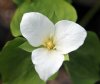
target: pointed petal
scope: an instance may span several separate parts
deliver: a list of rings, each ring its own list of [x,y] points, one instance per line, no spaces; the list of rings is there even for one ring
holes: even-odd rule
[[[65,20],[61,20],[63,21],[59,21],[59,22],[55,24],[56,28],[55,37],[56,48],[62,52],[64,54],[66,54],[77,49],[83,44],[87,34],[84,28],[77,24],[77,23],[71,21]]]
[[[32,52],[32,61],[34,65],[35,63],[35,68],[41,79],[45,81],[52,75],[58,71],[62,64],[64,60],[64,56],[58,52],[53,50],[50,51],[50,50],[44,48],[40,48],[35,50]]]
[[[53,34],[55,27],[54,29],[54,24],[45,16],[39,13],[35,12],[28,12],[30,13],[25,13],[22,18],[20,25],[20,29],[23,36],[28,40],[31,45],[37,47],[41,45],[45,39],[51,35],[52,34]]]

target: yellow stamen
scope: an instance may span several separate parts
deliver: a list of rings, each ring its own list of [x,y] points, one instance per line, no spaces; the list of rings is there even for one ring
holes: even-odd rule
[[[49,49],[53,49],[55,45],[54,44],[52,39],[50,39],[46,41],[44,45],[45,47]]]

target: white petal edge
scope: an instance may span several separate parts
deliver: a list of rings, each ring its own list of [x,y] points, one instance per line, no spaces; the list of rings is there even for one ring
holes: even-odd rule
[[[35,66],[35,68],[37,72],[42,80],[47,81],[48,78],[58,71],[62,64],[64,60],[64,55],[60,54],[58,51],[52,50],[51,51],[47,49],[43,48],[39,48],[35,50],[32,52],[32,61]]]
[[[55,29],[54,26],[54,24],[45,16],[40,13],[36,12],[28,12],[30,13],[25,13],[22,18],[20,25],[20,29],[22,34],[28,41],[32,46],[37,47],[41,45],[42,43],[43,45],[43,41],[53,34]]]
[[[61,51],[63,54],[66,54],[71,52],[77,49],[83,44],[85,39],[87,35],[87,33],[85,29],[83,27],[76,23],[71,21],[65,20],[64,20],[57,22],[55,25],[56,28],[55,33],[55,41],[57,50]]]

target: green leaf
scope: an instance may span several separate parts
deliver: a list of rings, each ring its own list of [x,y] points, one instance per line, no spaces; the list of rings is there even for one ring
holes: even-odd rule
[[[21,19],[24,13],[32,11],[39,12],[45,15],[52,21],[55,23],[60,20],[67,19],[67,20],[76,21],[77,19],[77,15],[75,10],[73,6],[72,8],[72,5],[67,2],[63,0],[32,0],[35,2],[26,2],[21,5],[17,10],[15,13],[15,14],[11,22],[11,31],[13,35],[13,36],[18,37],[16,36],[21,36],[20,27],[20,25]]]
[[[62,3],[60,6],[58,3],[58,7],[56,6],[55,5],[56,9],[55,8],[56,12],[55,13],[58,19],[58,21],[64,19],[70,20],[76,22],[77,18],[77,15],[75,10],[74,7],[70,6],[72,5],[70,4],[66,2],[67,3],[63,2]],[[59,10],[59,11],[56,10],[60,9]],[[59,15],[58,16],[58,14],[59,14]]]
[[[77,20],[77,16],[76,11],[73,6],[64,0],[54,0],[56,1],[52,0],[40,0],[36,2],[33,3],[36,4],[35,8],[36,6],[35,11],[37,11],[47,16],[48,18],[49,16],[49,19],[55,23],[59,21],[59,20],[68,19],[66,20],[76,21]]]
[[[18,47],[28,52],[32,52],[35,48],[36,50],[36,48],[32,46],[26,41],[27,42],[25,42],[21,45]]]
[[[64,63],[66,69],[68,67],[70,73],[74,84],[95,84],[97,80],[98,81],[100,78],[100,73],[99,75],[100,71],[100,41],[96,35],[96,34],[92,32],[88,32],[88,35],[85,42],[83,46],[82,46],[77,50],[71,53],[70,52],[69,58],[70,56],[70,61]]]
[[[15,38],[14,40],[10,41],[7,42],[5,45],[3,49],[5,49],[8,46],[9,48],[14,48],[14,47],[17,47],[26,41],[25,38],[22,38],[22,37],[17,37],[17,38]],[[9,46],[8,45],[9,45]]]
[[[42,83],[40,84],[45,84],[39,77],[35,71],[34,66],[32,63],[31,58],[31,53],[29,53],[23,50],[18,47],[19,46],[26,41],[25,40],[25,39],[18,37],[20,38],[17,38],[13,40],[8,42],[1,52],[0,55],[0,72],[2,76],[3,82],[3,84],[38,84]]]
[[[21,19],[24,13],[31,11],[32,11],[32,8],[30,3],[24,3],[16,10],[15,15],[14,15],[10,25],[11,27],[11,29],[12,35],[16,37],[16,36],[20,36],[21,35],[20,30],[20,25]]]

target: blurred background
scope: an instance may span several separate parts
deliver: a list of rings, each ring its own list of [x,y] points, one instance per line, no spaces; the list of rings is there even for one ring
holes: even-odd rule
[[[100,0],[72,0],[71,2],[72,4],[75,8],[77,12],[78,16],[78,18],[77,23],[78,23],[84,27],[86,27],[84,28],[88,31],[92,31],[95,32],[98,36],[100,39]],[[12,1],[13,0],[0,0],[0,49],[2,49],[2,48],[7,41],[12,39],[14,37],[11,35],[10,28],[10,23],[13,15],[17,7]],[[59,75],[59,77],[55,80],[51,82],[50,80],[48,83],[49,84],[71,84],[70,79],[69,81],[69,77],[66,76],[63,69],[61,69]],[[94,84],[100,84],[100,81],[98,81]]]

